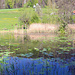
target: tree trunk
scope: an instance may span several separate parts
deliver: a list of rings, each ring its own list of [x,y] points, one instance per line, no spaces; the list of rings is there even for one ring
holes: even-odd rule
[[[0,4],[2,9],[6,8],[5,7],[5,0],[1,0],[1,4]]]
[[[45,4],[44,0],[42,0],[43,8],[45,5]]]
[[[52,0],[48,0],[48,1],[47,5],[52,8]]]

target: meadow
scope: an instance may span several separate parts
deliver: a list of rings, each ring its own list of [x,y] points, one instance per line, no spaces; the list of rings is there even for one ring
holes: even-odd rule
[[[15,25],[20,25],[19,17],[22,16],[22,15],[25,11],[31,13],[29,12],[34,13],[35,13],[35,10],[32,8],[19,8],[17,9],[0,9],[0,30],[9,30],[10,28],[10,30],[15,28]],[[54,13],[58,11],[55,9],[42,8],[42,16],[43,14],[42,18],[42,22],[41,20],[38,22],[42,23],[46,23],[55,24],[57,21],[57,17],[56,19],[57,15],[50,15],[53,11]],[[29,14],[30,17],[32,14]]]
[[[6,31],[10,30],[14,30],[16,25],[20,26],[25,24],[23,23],[21,23],[20,18],[20,16],[23,21],[25,21],[23,20],[28,18],[29,22],[30,22],[29,25],[31,25],[33,23],[42,23],[46,24],[55,25],[58,27],[57,25],[59,24],[60,26],[60,23],[59,18],[57,14],[58,14],[58,9],[52,9],[47,7],[45,8],[41,8],[41,16],[37,15],[37,12],[35,12],[35,9],[30,7],[28,8],[24,8],[10,9],[0,9],[0,30],[3,31],[3,30]],[[73,15],[73,20],[75,20],[75,15]],[[32,31],[36,32],[33,30],[32,30]]]
[[[19,9],[0,9],[0,29],[3,30],[1,29],[5,30],[10,29],[14,29],[15,24],[19,24],[18,17],[19,19],[20,13],[18,10]]]

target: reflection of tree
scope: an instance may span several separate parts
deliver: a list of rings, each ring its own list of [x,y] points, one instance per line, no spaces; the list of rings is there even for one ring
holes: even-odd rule
[[[72,65],[68,67],[70,69],[67,71],[71,72],[71,75],[75,75],[75,65]]]
[[[71,71],[71,74],[74,75],[75,73],[74,70],[75,72],[75,66],[73,65],[67,66],[67,63],[65,67],[61,67],[61,65],[64,66],[64,64],[60,61],[62,60],[57,61],[56,62],[54,58],[54,60],[52,59],[43,59],[45,58],[41,59],[29,59],[27,58],[23,59],[25,58],[21,59],[16,57],[14,58],[10,57],[10,61],[9,59],[8,64],[4,65],[6,66],[4,67],[2,73],[3,71],[5,75],[5,73],[8,75],[12,74],[13,75],[19,75],[17,74],[24,75],[55,75],[56,73],[56,75],[64,73],[63,75],[69,75]],[[69,72],[68,70],[69,67]]]
[[[29,41],[30,39],[30,38],[27,34],[25,37],[24,35],[24,40]]]
[[[73,47],[75,47],[75,40],[73,40]]]
[[[18,41],[22,43],[22,44],[27,43],[25,42],[30,40],[30,38],[27,34],[26,36],[24,35],[16,35],[18,34],[14,35],[15,39],[16,40],[20,40]],[[19,38],[20,39],[18,39],[18,38]]]

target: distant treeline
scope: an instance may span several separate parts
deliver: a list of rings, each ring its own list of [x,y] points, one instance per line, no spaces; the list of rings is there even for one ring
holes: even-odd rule
[[[23,7],[23,6],[26,2],[25,1],[27,0],[0,0],[0,9],[7,8],[5,9],[17,8]]]
[[[25,3],[25,5],[26,7],[31,6],[29,7],[33,7],[34,4],[39,3],[39,5],[43,7],[48,6],[53,7],[51,6],[55,6],[55,2],[58,0],[0,0],[0,9],[4,9],[2,8],[6,9],[17,8],[23,7]]]

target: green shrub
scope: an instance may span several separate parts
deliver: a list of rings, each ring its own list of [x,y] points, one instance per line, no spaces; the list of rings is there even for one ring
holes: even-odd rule
[[[28,24],[28,26],[31,22],[31,16],[29,12],[25,11],[21,17],[19,18],[20,22],[20,24]]]
[[[42,23],[48,23],[53,24],[57,24],[57,18],[59,18],[55,15],[45,15],[43,16],[42,17]]]
[[[12,0],[6,0],[6,2],[5,0],[6,8],[10,8],[9,9],[13,8],[14,4],[13,6]]]
[[[40,22],[39,16],[38,15],[35,11],[31,10],[32,11],[26,10],[28,11],[24,11],[22,15],[19,19],[20,21],[20,25],[25,25],[23,24],[30,25],[32,23],[36,23]]]
[[[40,22],[40,20],[38,14],[34,13],[34,14],[31,19],[31,23],[36,23]]]
[[[28,6],[32,7],[32,4],[29,0],[24,6],[24,7],[28,7]]]
[[[30,7],[28,6],[33,7],[33,4],[34,6],[37,2],[38,4],[38,0],[30,0],[23,6],[26,7]]]
[[[57,13],[56,15],[57,11],[56,9],[53,10],[49,8],[43,8],[41,9],[42,13],[42,15],[39,15],[34,9],[30,7],[31,8],[23,8],[22,11],[24,11],[21,17],[20,18],[21,24],[20,22],[21,25],[27,23],[25,24],[37,23],[41,22],[44,23],[57,24],[58,20],[58,18],[57,20],[58,16]],[[51,15],[52,12],[56,12],[55,13]]]
[[[42,17],[42,23],[49,23],[50,19],[50,17],[46,15],[45,15],[43,16]]]
[[[72,18],[72,23],[75,23],[75,15],[73,15]]]

